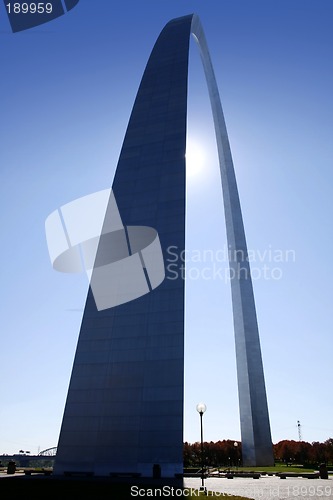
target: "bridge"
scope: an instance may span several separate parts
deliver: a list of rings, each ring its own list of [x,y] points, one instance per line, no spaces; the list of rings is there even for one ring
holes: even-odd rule
[[[45,467],[47,463],[52,466],[56,456],[57,447],[53,447],[42,451],[36,455],[32,455],[27,453],[27,452],[15,454],[9,455],[11,454],[6,454],[0,455],[0,464],[5,465],[10,461],[16,462],[16,465],[20,467],[25,467],[34,466],[39,463]]]

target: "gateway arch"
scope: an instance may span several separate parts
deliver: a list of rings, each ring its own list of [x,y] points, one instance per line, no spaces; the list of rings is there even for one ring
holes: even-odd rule
[[[94,262],[90,271],[90,282],[71,377],[60,434],[54,474],[83,473],[104,476],[120,473],[132,473],[150,478],[158,466],[163,477],[172,477],[183,472],[184,310],[184,282],[181,271],[176,279],[168,279],[161,264],[169,247],[177,248],[180,254],[185,249],[185,164],[189,43],[191,33],[198,43],[208,86],[215,128],[220,167],[229,254],[236,352],[243,461],[244,465],[271,465],[274,461],[256,312],[241,210],[229,142],[213,68],[199,18],[195,14],[171,20],[162,30],[151,53],[138,90],[121,151],[112,187],[108,194],[99,235],[87,235],[80,252],[89,253]],[[73,252],[80,244],[78,237],[71,239],[70,209],[62,208],[63,223],[69,216],[63,255],[53,261],[60,266],[62,256],[66,254],[72,266]],[[89,218],[89,203],[70,207],[75,211],[84,205],[85,217]],[[53,224],[57,217],[53,214]]]

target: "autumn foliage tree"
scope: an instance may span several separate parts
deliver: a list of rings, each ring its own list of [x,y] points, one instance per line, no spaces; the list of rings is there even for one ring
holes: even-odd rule
[[[235,446],[235,441],[229,440],[222,440],[224,441],[212,442],[204,442],[204,451],[205,465],[210,466],[235,466],[240,465],[241,457],[241,443],[237,442],[237,446]],[[201,462],[201,444],[198,442],[191,444],[184,442],[184,466],[187,467],[200,466]]]
[[[333,438],[330,438],[323,443],[317,442],[310,443],[303,441],[283,440],[273,445],[275,460],[281,462],[288,464],[310,464],[317,465],[323,462],[333,464]],[[224,440],[216,442],[204,442],[204,460],[206,466],[223,466],[228,467],[241,465],[241,443],[230,440]],[[185,441],[184,446],[184,467],[200,467],[201,461],[201,444],[198,442],[191,444]]]
[[[305,463],[316,464],[323,462],[328,463],[333,463],[333,439],[331,438],[322,443],[316,442],[309,443],[302,441],[284,440],[274,445],[274,451],[275,459],[280,461],[303,464]]]

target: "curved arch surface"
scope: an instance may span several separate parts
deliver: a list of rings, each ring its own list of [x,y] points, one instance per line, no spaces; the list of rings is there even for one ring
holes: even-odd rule
[[[239,267],[249,268],[245,236],[237,187],[227,133],[215,77],[203,31],[198,16],[190,15],[170,21],[161,32],[152,51],[141,81],[127,128],[112,187],[123,224],[127,226],[146,226],[154,228],[158,233],[164,260],[166,275],[162,283],[137,299],[106,310],[97,310],[92,292],[89,288],[78,341],[58,445],[54,474],[75,472],[104,475],[133,472],[148,477],[160,470],[162,477],[173,477],[183,471],[184,311],[184,282],[180,256],[185,247],[185,165],[189,40],[192,32],[198,42],[206,77],[212,108],[220,166],[228,244],[237,259],[230,259],[232,299],[234,319],[243,457],[244,465],[269,465],[273,459],[270,429],[255,307],[250,272],[239,275]],[[108,208],[103,225],[110,225]],[[127,237],[128,253],[134,251]]]

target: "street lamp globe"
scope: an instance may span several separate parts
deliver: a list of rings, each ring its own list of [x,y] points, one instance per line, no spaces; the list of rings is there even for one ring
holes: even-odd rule
[[[207,408],[205,404],[201,402],[196,405],[196,410],[201,414],[205,413],[205,412]]]

